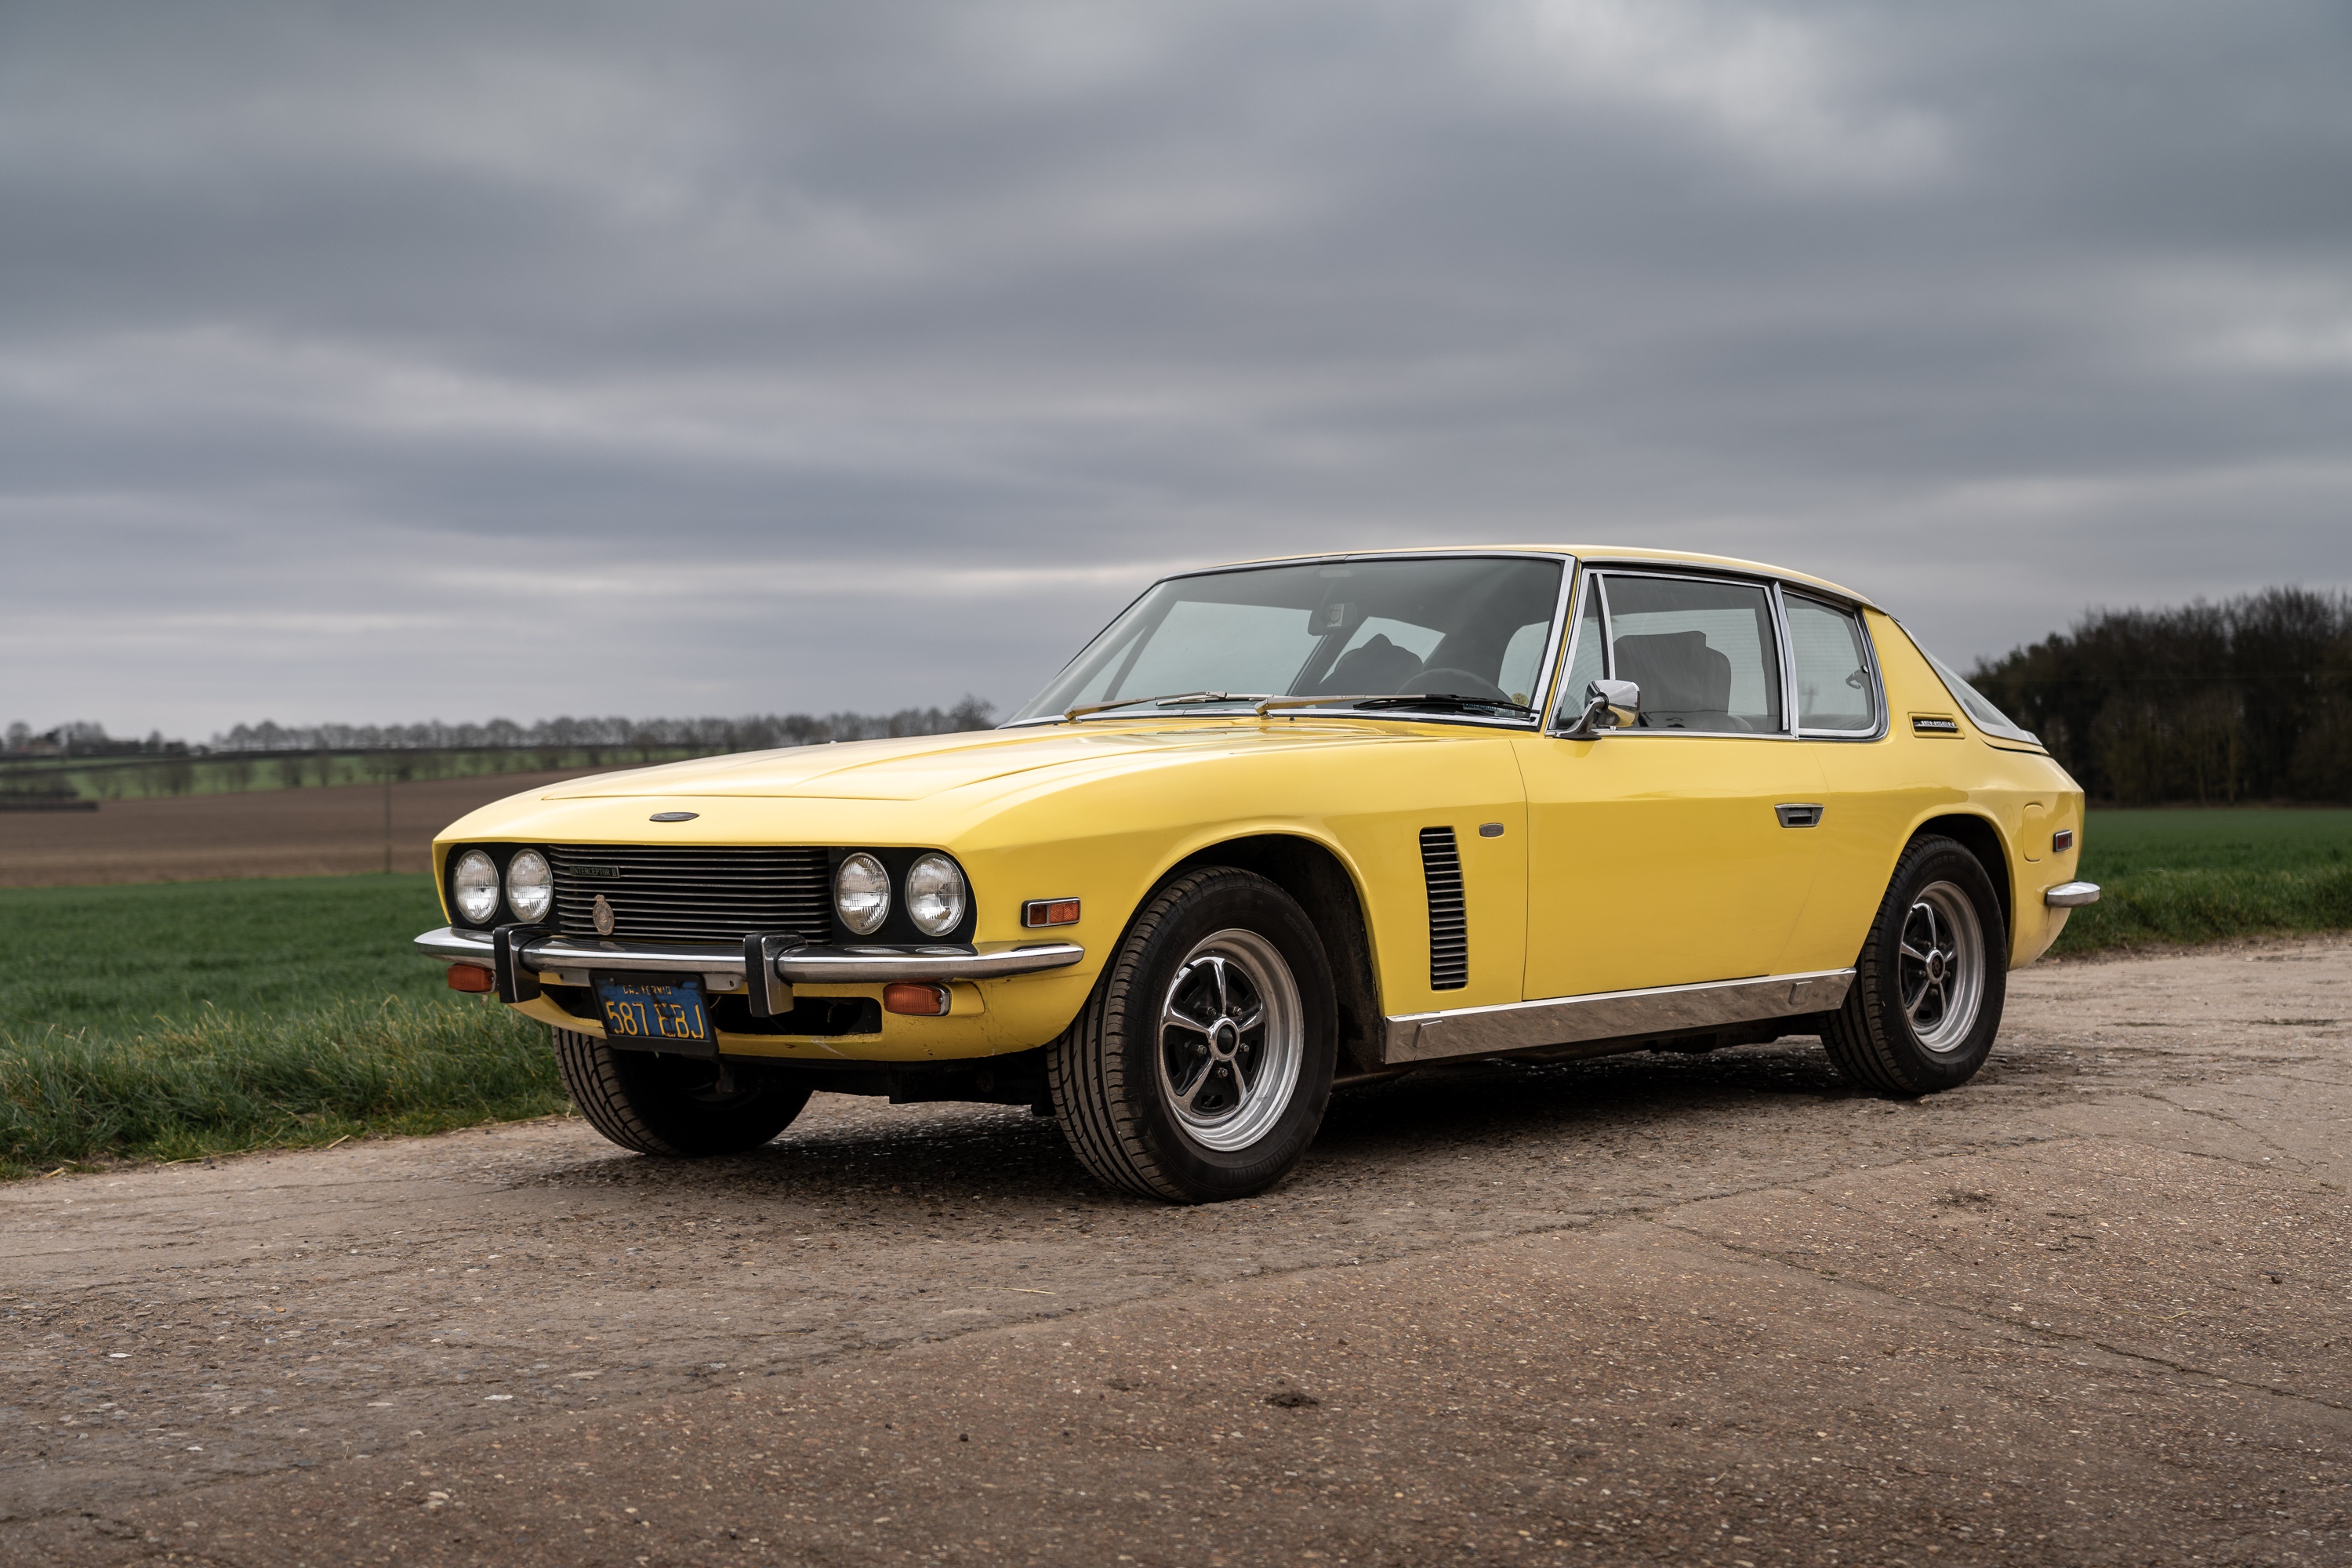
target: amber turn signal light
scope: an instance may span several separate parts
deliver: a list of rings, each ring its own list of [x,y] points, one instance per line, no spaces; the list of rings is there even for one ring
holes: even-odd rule
[[[1077,923],[1080,913],[1080,900],[1064,899],[1030,900],[1023,906],[1023,925],[1032,928],[1062,926]]]
[[[924,1016],[935,1016],[948,1015],[951,1003],[950,993],[945,985],[919,983],[902,982],[887,984],[884,990],[883,1005],[886,1011],[897,1015]]]
[[[446,973],[446,983],[450,989],[463,993],[486,994],[494,990],[495,981],[491,969],[467,963],[451,963]]]

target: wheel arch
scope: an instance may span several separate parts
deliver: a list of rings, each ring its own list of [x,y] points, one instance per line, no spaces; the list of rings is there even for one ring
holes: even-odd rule
[[[1951,838],[1965,847],[1977,858],[1991,880],[2007,928],[2003,937],[2013,960],[2021,922],[2017,907],[2008,845],[1996,824],[1989,816],[1970,811],[1932,816],[1916,826],[1905,847],[1931,833]]]
[[[1297,900],[1325,941],[1338,1000],[1342,1074],[1378,1070],[1384,1021],[1363,896],[1353,871],[1332,847],[1310,837],[1294,833],[1270,832],[1243,836],[1198,847],[1167,868],[1138,904],[1139,910],[1168,881],[1205,866],[1228,866],[1266,877]]]

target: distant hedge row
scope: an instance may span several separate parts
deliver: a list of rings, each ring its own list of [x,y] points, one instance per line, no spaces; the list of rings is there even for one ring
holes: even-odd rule
[[[2175,608],[2094,612],[2068,630],[1980,665],[1969,678],[1986,695],[2041,738],[2094,800],[2120,805],[2292,800],[2352,802],[2352,596],[2287,587]]]
[[[656,719],[565,716],[524,725],[502,719],[478,723],[283,726],[271,721],[240,725],[211,738],[210,752],[340,752],[392,750],[580,749],[689,749],[707,752],[754,751],[840,741],[947,733],[988,728],[992,721],[993,706],[969,695],[951,708],[905,709],[885,715],[838,712],[821,716],[803,714]]]

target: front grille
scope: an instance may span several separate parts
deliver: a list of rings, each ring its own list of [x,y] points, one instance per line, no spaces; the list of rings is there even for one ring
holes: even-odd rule
[[[737,942],[751,931],[796,931],[814,942],[830,940],[831,923],[827,854],[822,847],[556,847],[546,850],[554,874],[556,923],[564,934],[596,935],[593,911],[596,897],[604,896],[615,912],[612,935],[625,938],[705,942]]]
[[[1466,918],[1462,870],[1454,832],[1450,826],[1424,828],[1419,833],[1427,896],[1431,954],[1431,986],[1433,990],[1460,989],[1467,985]]]

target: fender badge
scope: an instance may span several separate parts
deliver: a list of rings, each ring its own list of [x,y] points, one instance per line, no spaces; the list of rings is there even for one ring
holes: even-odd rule
[[[600,936],[611,936],[615,927],[615,911],[605,897],[600,893],[594,900],[593,907],[593,921],[594,929]]]
[[[668,811],[651,815],[648,820],[659,823],[683,822],[696,819],[699,814],[688,811]]]

